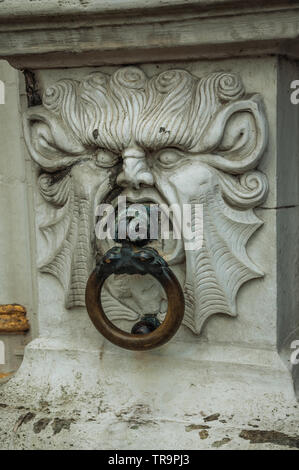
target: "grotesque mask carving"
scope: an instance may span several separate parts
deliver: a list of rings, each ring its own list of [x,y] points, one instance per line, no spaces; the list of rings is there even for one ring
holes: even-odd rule
[[[214,313],[236,314],[236,295],[242,284],[263,274],[248,257],[246,251],[247,241],[262,223],[252,210],[263,201],[267,192],[267,182],[265,176],[255,169],[263,153],[267,140],[267,126],[260,95],[246,95],[240,76],[232,73],[220,72],[198,78],[181,69],[170,70],[148,79],[139,67],[123,67],[110,76],[100,72],[91,73],[81,81],[68,79],[59,81],[44,92],[43,105],[30,108],[24,118],[25,139],[31,156],[40,168],[39,189],[45,201],[47,220],[41,224],[40,229],[48,244],[47,257],[42,262],[40,270],[58,277],[66,292],[66,308],[84,306],[84,294],[87,279],[93,267],[96,252],[104,252],[107,248],[95,236],[95,207],[101,202],[112,202],[118,194],[126,195],[128,201],[179,205],[199,203],[203,205],[203,244],[200,249],[186,251],[184,239],[161,246],[159,250],[176,272],[183,285],[186,303],[184,322],[193,332],[199,333],[205,320]],[[119,277],[106,290],[102,305],[112,318],[136,320],[141,312],[128,282]],[[163,315],[163,292],[156,291],[155,298]],[[192,221],[193,231],[198,230],[195,216]],[[147,283],[148,291],[155,292],[156,287]]]

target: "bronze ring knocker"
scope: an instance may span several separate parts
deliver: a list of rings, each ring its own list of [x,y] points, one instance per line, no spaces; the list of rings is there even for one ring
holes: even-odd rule
[[[184,296],[180,285],[176,277],[166,262],[155,249],[149,247],[138,249],[129,244],[118,247],[113,247],[103,256],[90,276],[87,283],[86,290],[86,305],[88,313],[95,327],[101,332],[103,336],[116,345],[131,350],[148,350],[162,345],[168,341],[177,331],[182,321],[184,313]],[[114,325],[106,316],[101,303],[101,291],[105,280],[112,274],[126,274],[150,274],[158,280],[164,288],[168,301],[168,308],[165,319],[161,325],[157,319],[157,324],[152,327],[151,332],[144,334],[134,334],[134,326],[132,330],[133,334],[125,332]]]

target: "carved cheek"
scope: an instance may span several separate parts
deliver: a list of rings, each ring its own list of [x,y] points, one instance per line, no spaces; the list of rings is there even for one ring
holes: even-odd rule
[[[101,188],[104,195],[109,190],[110,186],[110,178],[111,170],[107,169],[99,168],[92,162],[90,161],[88,162],[83,162],[74,166],[71,171],[71,174],[73,181],[76,194],[85,199],[89,198],[94,196],[96,191]]]
[[[217,176],[206,166],[194,161],[189,163],[186,163],[174,170],[163,170],[163,174],[156,176],[156,181],[163,180],[163,187],[164,193],[175,193],[175,199],[181,203],[181,204],[190,202],[190,201],[204,195],[217,185]]]

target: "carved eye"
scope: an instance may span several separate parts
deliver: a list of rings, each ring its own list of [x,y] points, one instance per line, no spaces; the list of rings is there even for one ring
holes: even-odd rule
[[[168,149],[160,152],[158,156],[157,160],[161,165],[162,166],[166,168],[169,168],[173,166],[180,160],[181,156],[179,152],[177,150],[173,149]]]
[[[107,168],[113,167],[115,165],[119,162],[119,157],[115,154],[111,152],[108,150],[99,150],[96,156],[96,162],[100,167]]]

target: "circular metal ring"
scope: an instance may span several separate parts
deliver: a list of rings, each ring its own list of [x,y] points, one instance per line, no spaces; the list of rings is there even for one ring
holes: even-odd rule
[[[113,248],[106,253],[90,276],[87,283],[86,290],[86,305],[88,313],[94,325],[103,336],[114,344],[123,348],[131,350],[148,350],[165,344],[177,331],[182,321],[184,314],[184,296],[178,280],[165,261],[158,253],[157,251],[151,248],[145,248],[138,250],[130,246],[122,246]],[[162,324],[152,332],[147,334],[132,334],[125,332],[114,325],[107,317],[103,309],[101,302],[101,290],[106,279],[112,274],[125,274],[150,274],[158,280],[163,287],[167,296],[168,304],[168,308],[166,316]]]

